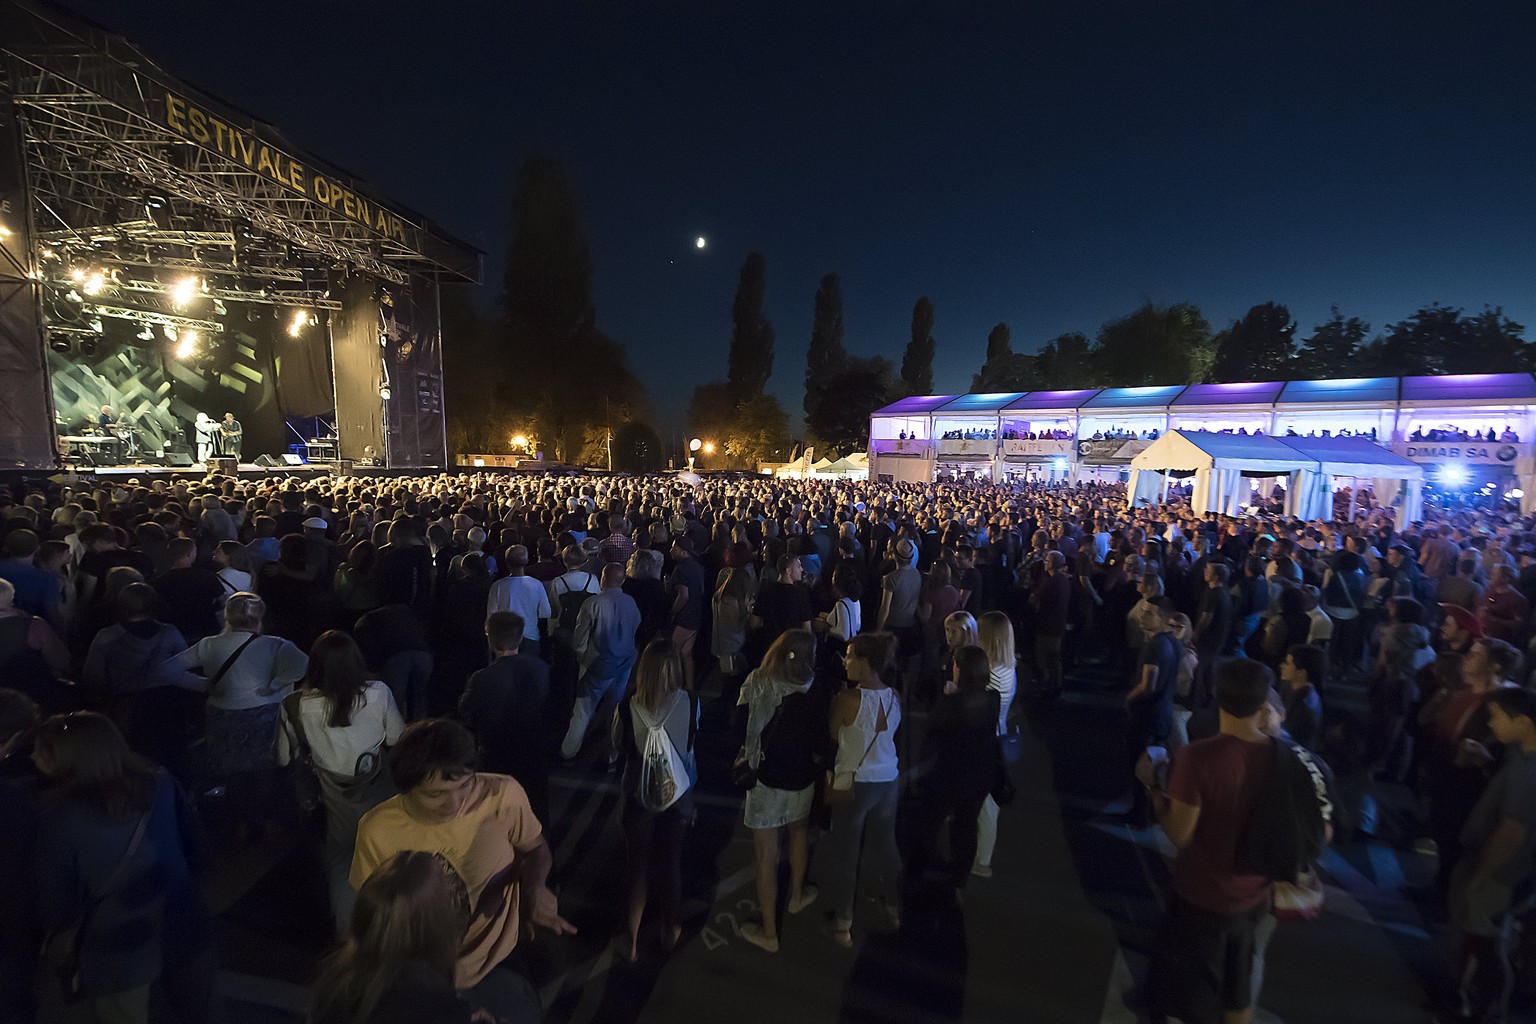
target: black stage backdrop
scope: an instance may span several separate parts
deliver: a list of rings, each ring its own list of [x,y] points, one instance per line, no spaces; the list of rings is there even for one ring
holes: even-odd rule
[[[54,447],[36,283],[26,276],[31,267],[29,222],[18,126],[5,75],[0,73],[0,229],[0,306],[0,402],[0,465],[43,467],[53,464]]]

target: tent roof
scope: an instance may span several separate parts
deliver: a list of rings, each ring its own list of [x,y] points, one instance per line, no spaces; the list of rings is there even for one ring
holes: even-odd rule
[[[1179,407],[1188,406],[1272,405],[1281,392],[1284,382],[1238,382],[1231,383],[1196,384],[1188,387],[1171,404]]]
[[[1280,474],[1316,467],[1316,460],[1267,435],[1244,435],[1198,431],[1173,430],[1164,434],[1131,461],[1136,469],[1190,471],[1208,468],[1247,470],[1272,470]]]
[[[1169,385],[1165,386],[1149,386],[1105,389],[1084,403],[1082,408],[1143,409],[1150,411],[1163,410],[1185,389],[1186,385]]]
[[[954,395],[938,395],[934,396],[910,396],[875,411],[872,415],[881,416],[927,414],[955,399]]]
[[[939,413],[985,413],[999,411],[1025,395],[1022,391],[1012,393],[974,393],[959,396],[935,411]]]
[[[1098,393],[1098,389],[1084,389],[1080,390],[1031,391],[1006,407],[1010,411],[1017,410],[1032,411],[1072,410],[1078,408]]]
[[[1190,471],[1208,468],[1286,473],[1307,468],[1327,475],[1405,479],[1422,479],[1423,468],[1364,438],[1336,438],[1284,437],[1176,430],[1166,433],[1132,460],[1132,468],[1157,471],[1171,470]]]
[[[1402,402],[1407,403],[1417,402],[1496,401],[1536,401],[1536,380],[1529,373],[1509,373],[1505,374],[1471,374],[1436,376],[1414,376],[1402,378]]]
[[[1296,437],[1284,436],[1276,439],[1321,464],[1323,472],[1327,475],[1399,479],[1423,479],[1423,470],[1421,466],[1365,438],[1351,437]]]
[[[1286,384],[1278,400],[1278,405],[1303,404],[1360,403],[1391,405],[1397,404],[1399,383],[1396,377],[1293,381]]]

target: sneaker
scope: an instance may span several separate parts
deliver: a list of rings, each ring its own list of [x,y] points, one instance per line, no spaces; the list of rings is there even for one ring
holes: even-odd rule
[[[816,901],[819,894],[819,888],[813,884],[806,883],[802,887],[800,895],[798,899],[793,898],[789,900],[787,907],[789,914],[796,914]]]
[[[779,949],[779,941],[777,937],[770,938],[765,933],[760,922],[749,922],[741,926],[740,936],[747,941],[770,953],[777,953]]]
[[[989,878],[993,876],[993,869],[988,865],[977,863],[972,866],[970,873],[974,876],[982,878]]]

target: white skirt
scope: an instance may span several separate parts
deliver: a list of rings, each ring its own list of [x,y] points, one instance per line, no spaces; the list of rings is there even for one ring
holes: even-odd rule
[[[750,829],[761,829],[782,827],[790,823],[807,819],[812,808],[815,788],[814,784],[797,791],[773,788],[759,782],[746,794],[744,817],[745,825]]]

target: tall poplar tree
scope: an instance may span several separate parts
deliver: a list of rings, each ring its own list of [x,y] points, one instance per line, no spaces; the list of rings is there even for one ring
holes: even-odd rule
[[[733,328],[728,357],[727,386],[731,399],[738,404],[762,394],[771,375],[774,351],[774,331],[764,312],[766,284],[766,259],[760,252],[748,253],[741,269],[738,286],[732,308]]]
[[[904,352],[900,372],[903,390],[909,395],[927,395],[933,392],[933,361],[936,349],[936,341],[932,333],[934,322],[934,306],[927,296],[922,296],[916,302],[913,309],[910,339]]]

